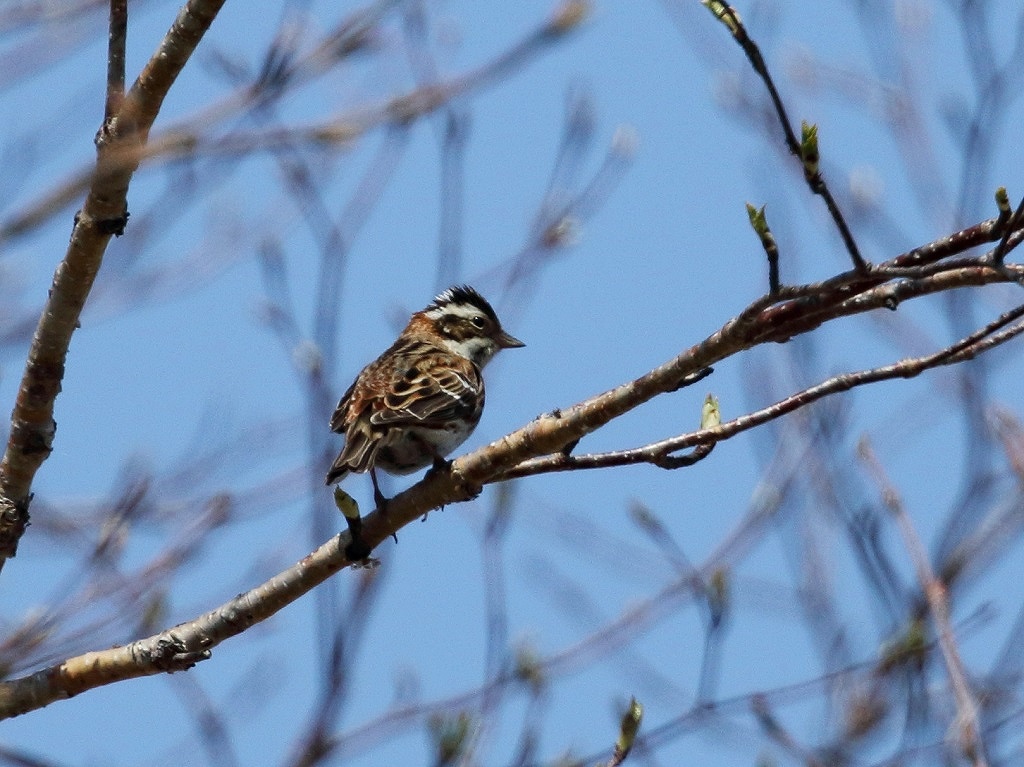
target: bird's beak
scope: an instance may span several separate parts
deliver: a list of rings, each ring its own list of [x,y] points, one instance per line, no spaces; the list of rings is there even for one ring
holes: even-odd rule
[[[494,338],[500,348],[504,349],[525,347],[525,343],[519,340],[502,330]]]

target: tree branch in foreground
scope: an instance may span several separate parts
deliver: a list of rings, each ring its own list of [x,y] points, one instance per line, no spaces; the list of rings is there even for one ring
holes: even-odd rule
[[[167,93],[222,6],[225,0],[189,0],[126,96],[117,99],[118,64],[112,61],[106,107],[119,101],[120,107],[105,121],[96,139],[98,155],[94,168],[79,174],[74,183],[88,189],[85,202],[77,217],[66,256],[58,267],[33,339],[12,418],[9,441],[0,466],[0,568],[12,556],[27,525],[33,477],[51,451],[56,427],[53,417],[55,399],[60,390],[68,346],[112,235],[122,234],[128,218],[127,191],[135,171],[143,161],[178,147],[192,156],[204,146],[195,135],[172,130],[150,142],[149,133]],[[564,0],[543,25],[492,62],[448,84],[419,88],[361,113],[303,131],[286,130],[259,136],[253,142],[225,140],[212,143],[219,151],[248,152],[303,140],[320,143],[350,141],[373,127],[390,123],[407,123],[431,113],[458,95],[497,81],[504,74],[577,27],[590,10],[586,0]],[[47,198],[28,215],[28,221],[37,221],[41,212],[67,201],[68,189],[62,189]],[[112,13],[112,31],[123,19]],[[112,39],[112,52],[122,42]],[[11,232],[23,226],[15,221]]]
[[[386,516],[376,510],[361,521],[361,539],[371,549],[405,525],[444,505],[474,498],[483,485],[532,472],[516,470],[534,460],[543,462],[614,419],[661,394],[673,392],[700,372],[728,357],[762,343],[785,340],[840,317],[897,305],[900,301],[968,286],[1019,281],[1024,275],[1024,266],[1016,264],[993,265],[990,254],[931,263],[922,253],[960,253],[949,242],[966,243],[973,238],[959,233],[917,250],[916,263],[905,264],[906,254],[870,270],[866,276],[853,271],[814,285],[782,289],[780,295],[759,298],[708,338],[640,377],[568,408],[541,416],[525,426],[427,476],[389,502]],[[343,532],[279,575],[194,620],[121,647],[84,654],[22,678],[0,683],[0,718],[24,713],[86,690],[131,678],[185,669],[210,656],[213,647],[277,612],[352,562],[345,553],[352,536]],[[717,427],[677,438],[667,451],[720,441],[755,425],[749,419],[771,420],[826,395],[876,380],[913,375],[931,367],[959,362],[986,351],[1022,333],[1024,323],[1006,327],[1024,315],[1022,306],[936,354],[873,370],[836,377],[768,409]],[[908,277],[899,273],[919,268],[930,269],[924,276]],[[970,229],[984,233],[983,224]]]
[[[141,74],[97,135],[97,163],[86,200],[78,213],[66,254],[56,270],[46,305],[39,319],[12,414],[8,444],[0,465],[0,567],[16,554],[18,542],[28,524],[32,480],[51,450],[56,427],[53,415],[55,399],[60,390],[68,348],[111,236],[122,234],[128,217],[127,191],[139,161],[126,160],[140,153],[124,150],[144,143],[166,94],[215,17],[224,0],[189,0]]]
[[[818,384],[791,395],[771,405],[716,426],[677,436],[632,449],[581,455],[558,453],[527,460],[502,475],[503,480],[551,472],[601,468],[648,463],[664,468],[677,468],[671,463],[687,457],[672,455],[682,449],[707,447],[778,418],[828,396],[868,384],[894,379],[915,377],[926,370],[963,362],[1024,333],[1024,322],[1005,328],[1024,315],[1024,304],[1005,313],[989,324],[957,342],[931,355],[904,359],[886,366],[834,376]]]

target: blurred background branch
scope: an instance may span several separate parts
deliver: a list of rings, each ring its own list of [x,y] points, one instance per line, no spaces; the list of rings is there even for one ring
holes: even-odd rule
[[[451,282],[470,281],[491,297],[530,358],[495,363],[485,416],[463,465],[483,472],[487,442],[657,368],[733,317],[749,333],[706,381],[722,403],[721,427],[694,433],[704,392],[697,386],[645,401],[568,450],[521,462],[512,472],[684,450],[747,429],[683,472],[629,465],[603,472],[562,472],[497,484],[377,548],[381,566],[333,578],[184,675],[161,675],[61,702],[6,724],[0,763],[556,764],[615,763],[609,744],[633,693],[644,702],[644,720],[627,758],[638,763],[771,763],[1012,762],[1020,750],[1022,470],[1019,388],[1019,328],[1020,156],[1006,127],[1020,123],[1024,15],[1012,2],[789,7],[766,0],[735,6],[760,70],[698,2],[671,0],[648,6],[533,2],[502,9],[402,0],[330,8],[313,0],[225,3],[186,66],[165,35],[179,9],[170,2],[24,1],[0,9],[0,104],[8,128],[0,154],[0,393],[11,402],[77,207],[102,224],[90,252],[97,281],[71,280],[86,308],[64,318],[71,347],[54,416],[61,423],[43,468],[3,474],[11,501],[36,493],[19,558],[6,566],[0,661],[8,682],[90,651],[153,636],[277,575],[344,527],[320,481],[333,442],[325,421],[344,381],[394,337],[394,322]],[[865,436],[900,495],[932,575],[922,581],[856,448]],[[143,120],[117,125],[121,6],[130,11],[124,43],[125,82],[145,71]],[[769,283],[743,207],[748,198],[766,216],[779,258]],[[86,196],[127,173],[131,217],[120,238],[125,198],[119,191],[94,212]],[[780,140],[780,106],[821,136],[817,152],[785,117],[794,141]],[[429,509],[430,482],[401,494],[409,521]],[[945,588],[944,637],[930,620],[929,582]],[[971,699],[974,742],[946,736]],[[106,169],[98,175],[93,138],[104,119],[121,141],[99,136]],[[950,641],[963,667],[954,684],[947,659]],[[832,207],[806,194],[826,179]],[[207,20],[217,4],[194,2],[184,8]],[[850,241],[869,268],[850,272]]]

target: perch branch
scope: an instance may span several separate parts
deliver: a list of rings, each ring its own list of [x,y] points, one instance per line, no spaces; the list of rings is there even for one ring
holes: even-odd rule
[[[592,454],[574,455],[561,452],[526,460],[503,474],[502,480],[553,472],[603,468],[648,463],[664,468],[692,465],[696,460],[681,461],[677,466],[670,462],[678,451],[690,448],[695,450],[708,449],[713,445],[804,407],[827,396],[865,385],[893,379],[914,377],[927,370],[964,361],[1008,341],[1024,332],[1024,323],[1006,327],[1024,316],[1024,304],[1002,315],[984,327],[955,343],[931,355],[904,359],[886,366],[834,376],[818,384],[791,395],[769,406],[723,423],[715,427],[700,430],[630,449]],[[677,459],[690,459],[690,454]]]
[[[386,516],[378,510],[364,517],[358,534],[369,551],[394,532],[439,507],[475,497],[480,487],[506,478],[532,460],[544,461],[608,422],[661,394],[673,392],[715,363],[755,345],[802,333],[831,319],[890,305],[893,297],[902,300],[971,285],[1012,281],[1022,273],[1021,265],[1006,265],[999,271],[978,258],[972,264],[916,280],[902,279],[884,286],[853,272],[820,285],[825,297],[814,301],[811,295],[777,304],[770,298],[759,299],[708,338],[642,376],[564,410],[544,415],[489,445],[456,459],[447,468],[428,472],[420,482],[390,500]],[[27,676],[0,683],[0,718],[18,715],[93,688],[130,678],[183,669],[209,656],[213,648],[226,639],[239,634],[305,594],[334,573],[355,562],[345,555],[352,538],[347,531],[329,540],[310,555],[272,579],[196,619],[125,646],[84,654]],[[928,367],[959,362],[998,346],[1024,331],[1024,323],[1011,324],[1024,314],[1023,305],[934,355],[832,379],[772,407],[776,409],[745,417],[770,419],[832,393],[875,380],[915,375]],[[738,431],[753,425],[738,419],[716,428],[683,436],[663,448],[666,455],[685,447],[722,440],[729,429]],[[821,316],[818,306],[831,305],[832,317]]]

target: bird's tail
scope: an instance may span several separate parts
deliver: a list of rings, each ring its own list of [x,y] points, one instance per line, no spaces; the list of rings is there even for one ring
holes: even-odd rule
[[[329,486],[333,484],[340,483],[347,475],[350,471],[349,467],[345,464],[340,464],[341,456],[339,456],[329,470],[326,476],[325,484]]]
[[[345,446],[331,466],[326,476],[326,486],[342,481],[349,472],[362,473],[367,471],[375,458],[380,441],[363,431],[356,429],[350,429],[346,436]]]

